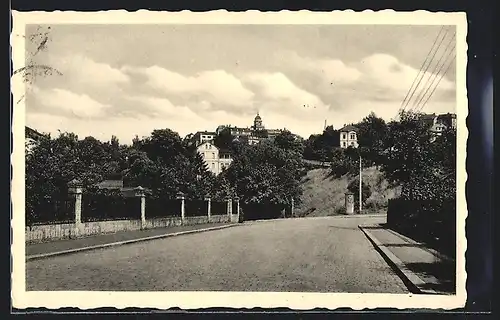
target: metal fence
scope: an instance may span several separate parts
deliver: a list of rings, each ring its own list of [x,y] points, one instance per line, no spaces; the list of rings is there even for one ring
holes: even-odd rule
[[[211,214],[214,215],[226,215],[227,213],[227,202],[223,201],[212,201],[211,204]]]
[[[82,201],[82,222],[118,220],[139,219],[141,218],[140,198],[136,197],[124,197],[120,195],[87,194],[83,194]]]
[[[158,198],[146,197],[146,218],[151,218],[174,217],[181,217],[181,200],[175,199]]]
[[[208,214],[208,201],[202,200],[186,200],[185,203],[185,215],[188,216],[207,216]]]
[[[49,224],[72,223],[75,221],[75,198],[72,194],[65,197],[48,197],[37,203],[30,205],[26,203],[26,225]]]

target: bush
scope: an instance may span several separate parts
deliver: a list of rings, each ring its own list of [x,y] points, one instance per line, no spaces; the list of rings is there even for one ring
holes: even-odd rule
[[[455,235],[456,217],[456,206],[454,198],[442,200],[410,200],[402,198],[398,198],[389,200],[387,216],[387,224],[392,228],[414,239],[425,243],[453,257],[455,255],[456,241]]]
[[[359,178],[357,178],[352,181],[348,185],[347,189],[354,194],[355,206],[355,210],[359,210]],[[370,186],[362,182],[362,187],[363,207],[370,196],[371,196],[372,192]]]
[[[345,206],[340,206],[342,207],[338,207],[335,209],[335,213],[338,214],[346,214],[346,210]]]

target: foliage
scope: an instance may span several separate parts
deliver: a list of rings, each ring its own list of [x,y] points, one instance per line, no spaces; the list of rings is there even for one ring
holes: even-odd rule
[[[285,130],[276,136],[274,140],[274,144],[279,148],[285,150],[290,150],[295,152],[299,154],[302,154],[304,150],[304,146],[302,142],[303,141],[298,140],[290,131],[286,130]]]
[[[226,180],[229,186],[234,186],[243,203],[261,202],[278,203],[289,203],[293,197],[297,204],[301,192],[300,183],[302,163],[300,148],[291,140],[289,132],[283,132],[272,141],[264,141],[254,146],[243,148],[239,152],[234,155],[233,163],[221,178]]]
[[[303,158],[310,160],[325,161],[329,161],[333,155],[334,150],[340,146],[340,135],[339,131],[334,129],[333,126],[327,126],[321,135],[311,135],[304,143]]]
[[[385,146],[386,150],[382,166],[383,173],[390,181],[402,185],[402,197],[408,199],[441,199],[454,197],[456,186],[455,178],[456,168],[456,131],[451,128],[445,131],[441,136],[434,140],[432,134],[421,119],[421,114],[402,113],[400,121],[394,121],[389,124]]]
[[[125,186],[142,186],[152,189],[154,197],[167,197],[174,198],[179,191],[184,192],[188,198],[202,199],[207,193],[213,192],[215,177],[206,168],[203,160],[197,152],[191,152],[176,133],[168,129],[153,130],[152,135],[140,139],[136,136],[132,146],[121,145],[116,137],[112,137],[109,142],[102,142],[92,137],[87,137],[81,140],[74,133],[61,133],[55,140],[48,135],[41,137],[31,151],[26,154],[26,208],[27,214],[33,214],[33,210],[45,202],[47,197],[64,197],[67,193],[67,183],[76,178],[83,183],[84,190],[89,188],[111,176],[123,176]]]
[[[304,158],[309,160],[326,161],[330,160],[332,153],[332,151],[334,148],[339,146],[339,134],[338,130],[334,130],[332,126],[328,126],[321,135],[312,135],[305,141],[304,154]]]
[[[358,128],[358,142],[359,146],[364,148],[366,151],[363,158],[371,164],[381,164],[383,159],[382,154],[384,150],[384,143],[386,140],[388,132],[388,128],[386,123],[383,119],[376,116],[372,111],[371,113],[355,126]]]
[[[402,113],[400,121],[393,121],[388,124],[388,133],[385,145],[385,149],[384,160],[381,168],[389,182],[396,182],[402,184],[403,188],[411,193],[414,192],[412,186],[416,184],[416,179],[425,179],[432,175],[432,171],[434,163],[432,156],[432,151],[430,142],[431,136],[429,131],[416,115]]]
[[[359,210],[359,177],[352,181],[351,181],[347,187],[348,190],[354,194],[355,206],[355,210]],[[372,192],[370,186],[364,182],[362,182],[362,200],[363,208],[366,203],[367,199],[371,196]]]
[[[228,127],[226,127],[220,131],[218,135],[214,138],[214,145],[218,147],[220,149],[231,150],[233,146],[233,142],[235,138],[236,137],[231,134],[231,129]]]

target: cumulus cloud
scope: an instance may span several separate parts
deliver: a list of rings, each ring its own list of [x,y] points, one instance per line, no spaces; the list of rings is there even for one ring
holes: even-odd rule
[[[34,87],[27,97],[28,123],[41,131],[54,132],[58,129],[72,131],[81,135],[93,135],[101,139],[108,139],[113,134],[129,142],[135,134],[141,136],[150,134],[155,128],[169,128],[183,135],[200,130],[214,130],[219,124],[230,124],[245,127],[252,125],[254,114],[259,111],[267,128],[287,128],[305,137],[321,131],[325,120],[337,128],[346,123],[359,121],[371,111],[388,120],[395,115],[405,94],[419,71],[388,54],[373,54],[359,61],[349,62],[336,59],[299,57],[295,54],[282,59],[286,65],[274,70],[240,70],[234,73],[220,69],[204,71],[194,74],[182,74],[160,66],[145,67],[127,66],[116,68],[108,64],[94,61],[81,55],[61,57],[54,66],[64,73],[64,77],[58,78],[48,86]],[[454,83],[444,77],[427,108],[433,112],[446,112],[455,110]],[[428,73],[423,79],[422,86],[432,74]]]
[[[122,69],[126,72],[137,73],[147,76],[147,85],[168,94],[175,94],[190,97],[195,96],[210,100],[215,103],[221,105],[228,105],[239,108],[245,107],[249,105],[254,95],[251,91],[244,87],[240,80],[233,75],[223,70],[213,70],[200,72],[194,76],[186,76],[158,66],[154,66],[146,68],[139,68],[127,66]]]
[[[33,99],[49,110],[64,115],[73,115],[79,117],[94,118],[103,115],[106,109],[110,108],[112,106],[105,104],[103,104],[93,99],[85,94],[76,94],[70,91],[58,88],[49,89],[47,90],[41,89],[34,87],[31,93],[30,101]]]
[[[413,97],[417,102],[422,95],[429,95],[441,76],[441,74],[434,74],[440,69],[435,67],[436,60],[425,73],[419,75],[419,70],[402,62],[392,55],[380,53],[375,53],[360,60],[346,63],[340,60],[302,57],[295,54],[290,54],[286,56],[289,63],[294,65],[302,72],[315,75],[320,81],[314,85],[317,91],[317,95],[327,102],[339,109],[348,108],[363,101],[370,102],[370,101],[401,102],[413,83],[417,75],[422,79]],[[433,95],[433,100],[450,101],[454,100],[455,83],[444,76]],[[425,91],[432,84],[431,90]]]
[[[282,73],[277,72],[275,73],[250,73],[245,78],[245,82],[254,87],[260,93],[255,104],[257,108],[261,108],[275,112],[283,112],[291,115],[308,116],[316,117],[320,113],[326,111],[328,107],[325,104],[319,97],[307,91],[300,88]]]
[[[51,55],[49,59],[49,64],[61,72],[66,80],[82,83],[88,85],[97,87],[111,85],[124,84],[129,82],[130,80],[127,74],[118,69],[111,66],[109,64],[97,62],[83,55],[64,55],[66,56]]]
[[[365,80],[378,85],[399,91],[408,91],[417,75],[419,74],[419,70],[407,65],[403,63],[393,56],[386,54],[374,54],[363,59],[357,64],[359,69],[362,73]],[[432,79],[437,75],[431,72],[437,71],[433,63],[425,74],[420,74],[418,79],[423,78],[420,85],[422,88],[430,77]],[[445,78],[439,84],[439,90],[449,90],[454,89],[455,84]]]
[[[137,102],[140,105],[150,108],[154,115],[162,117],[167,117],[171,119],[193,119],[199,116],[194,112],[187,106],[176,106],[168,99],[149,96],[128,96],[127,99]]]

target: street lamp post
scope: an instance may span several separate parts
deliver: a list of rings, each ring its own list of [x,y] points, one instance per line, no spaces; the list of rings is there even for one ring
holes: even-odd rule
[[[359,153],[359,211],[361,214],[362,210],[362,160],[361,153]]]

